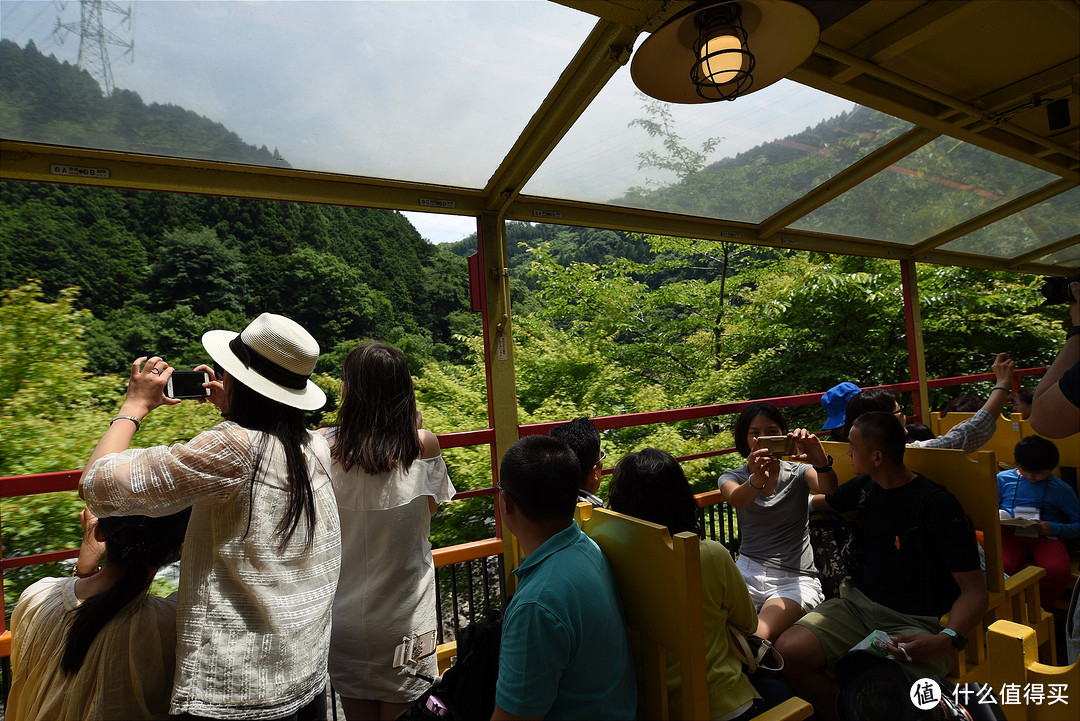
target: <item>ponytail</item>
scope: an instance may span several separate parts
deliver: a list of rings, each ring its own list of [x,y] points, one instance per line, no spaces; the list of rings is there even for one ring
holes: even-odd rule
[[[122,567],[120,575],[110,588],[84,601],[74,612],[74,620],[68,632],[61,664],[62,671],[70,675],[79,671],[92,644],[102,629],[133,601],[145,594],[157,569],[178,559],[191,510],[189,509],[161,518],[134,516],[103,518],[98,520],[98,526],[105,537],[106,553],[105,566]]]

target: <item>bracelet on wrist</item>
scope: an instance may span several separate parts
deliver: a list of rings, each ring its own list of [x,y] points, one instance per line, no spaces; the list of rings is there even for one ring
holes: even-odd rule
[[[99,565],[92,570],[86,573],[79,573],[77,562],[76,565],[73,567],[72,576],[76,578],[81,578],[85,579],[95,575],[101,570]]]
[[[1073,336],[1080,335],[1080,325],[1076,325],[1069,328],[1066,333],[1066,341],[1073,337]]]
[[[110,426],[119,420],[128,420],[134,423],[136,433],[140,429],[141,425],[141,420],[135,416],[123,414],[119,414],[112,418],[110,422]]]
[[[749,486],[753,489],[760,491],[765,489],[765,484],[759,487],[754,485],[752,482],[752,478],[747,480],[747,482]]]
[[[998,390],[1003,390],[1007,392],[1011,392],[1011,388],[1003,386],[995,386],[992,390],[992,392]]]
[[[827,462],[826,465],[821,467],[813,466],[813,469],[818,473],[825,473],[833,470],[833,465],[834,459],[830,454],[826,454],[826,458]]]

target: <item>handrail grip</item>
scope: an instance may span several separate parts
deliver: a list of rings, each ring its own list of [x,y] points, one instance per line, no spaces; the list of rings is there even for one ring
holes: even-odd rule
[[[501,554],[503,550],[503,540],[498,538],[492,538],[432,550],[435,568],[443,567],[466,561],[477,560],[495,555]]]

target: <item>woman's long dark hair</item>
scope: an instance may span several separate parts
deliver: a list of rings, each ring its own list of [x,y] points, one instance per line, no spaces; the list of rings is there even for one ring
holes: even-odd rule
[[[110,589],[86,599],[74,612],[74,620],[68,632],[61,664],[62,671],[70,675],[79,671],[94,640],[107,623],[134,600],[145,594],[157,569],[178,559],[191,512],[190,508],[178,513],[159,518],[140,516],[128,516],[101,518],[97,523],[105,538],[106,552],[105,566],[123,566],[121,574]],[[94,533],[92,527],[86,533]]]
[[[339,430],[336,435],[332,455],[346,471],[357,465],[370,474],[385,472],[399,465],[406,471],[421,452],[421,444],[416,426],[416,404],[412,379],[405,357],[399,349],[379,342],[373,342],[352,350],[343,363],[343,397],[338,417]]]
[[[226,417],[247,429],[260,431],[276,438],[284,449],[289,497],[285,512],[275,530],[279,538],[279,550],[284,548],[304,517],[307,521],[306,545],[309,549],[314,541],[315,519],[315,505],[311,480],[303,454],[304,446],[311,440],[305,425],[304,411],[275,401],[254,391],[242,383],[234,376],[230,376],[229,390],[226,401]],[[256,450],[254,469],[250,488],[248,525],[249,529],[256,488],[255,480],[266,458],[268,439],[264,436]]]
[[[667,452],[653,448],[647,448],[639,452],[626,455],[616,464],[609,487],[609,505],[612,510],[665,526],[671,534],[688,531],[703,535],[703,529],[698,513],[698,508],[686,476],[677,460]]]

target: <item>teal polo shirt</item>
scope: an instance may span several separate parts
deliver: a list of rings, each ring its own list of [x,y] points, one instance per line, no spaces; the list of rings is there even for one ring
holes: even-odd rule
[[[612,570],[600,548],[573,523],[547,540],[515,569],[519,587],[507,606],[502,630],[496,702],[506,712],[525,717],[543,716],[548,719],[635,719],[637,702],[635,678],[620,598]]]

